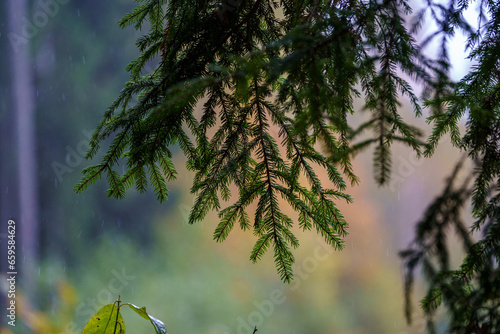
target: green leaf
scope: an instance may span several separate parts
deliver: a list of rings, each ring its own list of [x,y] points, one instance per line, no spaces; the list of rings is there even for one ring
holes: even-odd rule
[[[124,321],[115,304],[108,304],[100,309],[97,314],[92,317],[88,322],[83,330],[82,334],[125,334],[125,326]],[[116,326],[116,332],[114,331]]]
[[[135,305],[128,303],[123,305],[127,305],[134,311],[138,314],[145,319],[150,321],[153,326],[154,327],[157,334],[167,334],[167,331],[163,322],[159,320],[148,314],[145,307],[139,307]]]

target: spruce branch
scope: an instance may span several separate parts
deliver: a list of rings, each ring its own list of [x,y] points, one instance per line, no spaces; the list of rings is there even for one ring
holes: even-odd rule
[[[216,211],[220,219],[214,231],[214,240],[224,241],[237,223],[244,230],[251,229],[257,239],[250,255],[253,262],[261,259],[267,250],[272,249],[278,273],[285,282],[292,280],[293,250],[300,243],[292,232],[295,222],[285,213],[287,205],[298,213],[298,226],[304,230],[314,230],[336,249],[342,249],[348,224],[337,206],[338,201],[353,201],[347,193],[348,183],[358,183],[351,161],[353,155],[374,146],[375,179],[382,185],[390,180],[392,144],[399,141],[420,154],[422,132],[401,116],[402,97],[407,97],[416,117],[422,114],[421,104],[413,89],[413,81],[424,83],[428,100],[423,106],[431,107],[434,129],[425,146],[424,155],[432,155],[444,134],[450,133],[453,143],[479,162],[473,189],[462,194],[449,190],[429,211],[422,228],[422,249],[409,252],[408,287],[415,267],[420,264],[428,278],[441,278],[441,304],[451,306],[453,291],[445,286],[461,280],[449,267],[445,226],[453,223],[468,249],[473,249],[458,213],[449,203],[461,207],[466,193],[472,197],[477,229],[488,231],[477,252],[466,258],[467,277],[477,277],[479,268],[496,256],[494,245],[498,213],[499,125],[498,15],[483,15],[479,31],[474,31],[461,16],[469,1],[452,1],[445,5],[429,0],[426,9],[417,14],[412,28],[405,23],[412,9],[406,0],[356,1],[191,1],[144,0],[119,22],[122,27],[150,28],[136,41],[140,55],[129,63],[130,80],[104,114],[93,135],[86,158],[95,159],[101,146],[107,146],[99,164],[86,168],[75,190],[80,193],[104,174],[109,185],[108,196],[121,198],[132,185],[141,193],[152,187],[159,201],[167,200],[168,184],[177,174],[172,158],[177,146],[187,159],[186,167],[195,173],[191,190],[197,196],[188,222],[203,221],[210,211]],[[469,34],[470,57],[479,64],[456,85],[449,78],[450,63],[447,43],[457,28]],[[439,29],[418,46],[414,36],[427,16],[436,21]],[[349,116],[357,113],[355,99],[364,99],[364,117],[358,128],[353,128]],[[431,59],[422,52],[425,44],[435,39],[441,43],[437,59]],[[480,8],[497,14],[498,5],[491,1],[483,1]],[[458,130],[462,117],[469,119],[464,134]],[[449,214],[449,221],[442,221],[432,215]],[[435,298],[429,298],[429,313],[435,309]],[[118,164],[125,165],[123,176],[115,170]],[[439,255],[435,260],[425,251],[430,249]],[[153,64],[154,69],[146,73],[146,64]],[[430,247],[427,241],[438,237]],[[256,203],[253,213],[248,209]]]

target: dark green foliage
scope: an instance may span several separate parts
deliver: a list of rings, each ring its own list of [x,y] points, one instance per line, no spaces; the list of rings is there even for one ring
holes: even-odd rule
[[[479,228],[481,217],[472,228],[481,230],[482,239],[475,243],[462,218],[463,210],[476,188],[471,185],[471,177],[467,177],[460,185],[456,185],[459,172],[462,167],[463,160],[457,166],[441,196],[436,199],[428,209],[423,219],[417,225],[417,233],[414,245],[400,254],[405,260],[405,270],[406,315],[411,322],[411,290],[413,285],[415,269],[420,266],[423,274],[429,284],[427,294],[421,301],[421,305],[428,318],[429,332],[434,333],[434,315],[439,306],[443,305],[448,310],[451,333],[498,333],[500,315],[499,272],[498,263],[500,252],[499,253],[498,208],[496,214],[489,214],[487,223]],[[466,255],[460,268],[454,270],[450,265],[450,250],[447,242],[448,236],[453,229],[462,245]]]
[[[213,237],[218,241],[224,240],[237,222],[242,229],[252,229],[257,239],[250,259],[256,262],[271,246],[281,278],[288,282],[292,279],[293,249],[300,244],[292,232],[293,220],[282,208],[283,199],[298,213],[298,224],[303,230],[316,229],[334,248],[341,249],[348,225],[336,206],[336,200],[352,201],[346,193],[345,175],[351,184],[359,182],[350,164],[350,155],[375,144],[375,165],[377,181],[381,184],[388,182],[390,171],[390,148],[393,141],[401,141],[419,151],[419,131],[403,121],[398,111],[400,95],[408,95],[418,116],[420,107],[409,83],[402,78],[400,71],[423,81],[429,80],[424,68],[418,65],[420,56],[413,39],[407,32],[402,15],[410,11],[406,3],[397,1],[357,3],[341,2],[331,5],[321,1],[222,1],[145,1],[120,21],[122,27],[133,25],[140,29],[147,21],[151,30],[136,42],[142,54],[128,65],[131,77],[118,98],[105,114],[94,135],[87,158],[93,158],[102,142],[110,136],[114,138],[100,164],[87,168],[75,189],[79,192],[105,174],[109,184],[108,196],[122,198],[127,188],[135,184],[138,191],[145,191],[149,180],[160,202],[168,197],[167,181],[174,178],[176,173],[171,157],[171,146],[178,145],[186,155],[188,168],[196,172],[192,189],[198,196],[190,216],[190,223],[202,220],[211,209],[217,211],[221,220]],[[347,115],[354,113],[353,99],[365,95],[365,108],[372,116],[356,130],[347,125]],[[374,135],[353,146],[351,140],[369,131]],[[158,65],[152,73],[143,73],[147,61]],[[118,163],[126,165],[125,174],[117,174]],[[257,204],[253,217],[249,216],[248,207],[253,203]],[[319,178],[318,168],[325,170],[328,180]],[[225,208],[221,201],[230,202]]]
[[[121,26],[149,27],[149,32],[136,41],[141,55],[127,66],[131,77],[118,98],[106,112],[93,137],[87,158],[94,158],[101,143],[109,137],[113,139],[100,163],[86,169],[76,191],[82,191],[104,174],[109,184],[108,196],[119,198],[134,184],[139,191],[145,191],[149,182],[161,202],[168,197],[167,182],[176,176],[171,149],[178,145],[187,158],[187,168],[196,172],[191,191],[198,195],[190,216],[191,224],[201,220],[212,210],[219,213],[220,221],[213,236],[218,241],[224,240],[237,223],[243,230],[252,229],[257,239],[250,260],[257,261],[271,247],[281,279],[288,282],[292,279],[293,249],[300,244],[292,232],[294,221],[283,207],[283,201],[298,213],[298,226],[305,230],[316,229],[334,248],[341,249],[348,225],[337,208],[336,200],[352,201],[345,192],[348,183],[359,182],[351,167],[350,157],[368,147],[374,147],[375,178],[380,185],[390,179],[391,145],[396,141],[408,145],[420,155],[420,131],[404,121],[400,113],[401,97],[407,96],[417,116],[421,115],[421,105],[406,77],[424,86],[425,105],[431,108],[434,129],[425,147],[425,155],[432,155],[442,135],[449,132],[454,144],[465,151],[477,164],[473,188],[467,182],[457,188],[454,174],[444,192],[430,208],[418,228],[415,246],[402,254],[407,261],[407,297],[412,286],[414,269],[420,264],[431,286],[422,304],[429,317],[429,329],[436,308],[443,304],[449,311],[453,332],[497,331],[496,317],[498,277],[498,174],[500,166],[499,75],[499,53],[500,5],[493,1],[480,1],[480,27],[474,30],[462,17],[471,2],[466,0],[435,3],[430,0],[412,18],[409,3],[402,0],[363,1],[276,1],[256,0],[190,1],[145,1],[120,21]],[[468,51],[477,65],[456,85],[449,78],[449,41],[458,28],[468,34]],[[458,270],[450,269],[447,236],[452,227],[458,232],[467,253],[463,266]],[[483,232],[484,238],[475,244],[460,217],[460,210],[470,197],[476,222],[474,228]],[[357,129],[348,125],[348,116],[354,113],[355,98],[363,98],[368,117]],[[428,16],[439,27],[418,46],[414,38]],[[426,58],[421,48],[437,39],[440,45],[437,59]],[[466,134],[459,134],[459,120],[465,116],[468,120]],[[154,70],[144,74],[146,63],[154,64]],[[122,175],[117,172],[118,163],[126,166]],[[248,212],[253,203],[256,211]]]
[[[435,5],[434,9],[443,16],[440,33],[446,38],[453,34],[454,29],[461,28],[468,34],[469,57],[476,62],[469,73],[447,93],[426,103],[438,111],[428,119],[435,125],[424,153],[431,156],[437,146],[439,140],[444,134],[449,133],[453,144],[462,149],[475,164],[474,173],[460,186],[456,186],[456,176],[461,163],[457,167],[442,195],[433,202],[422,221],[418,223],[415,245],[401,254],[406,262],[407,317],[410,313],[410,295],[415,267],[419,264],[429,284],[427,294],[422,301],[422,306],[428,318],[429,331],[434,332],[433,316],[438,306],[444,305],[450,317],[450,333],[500,333],[500,210],[499,205],[500,191],[500,62],[500,4],[496,1],[481,1],[479,29],[473,31],[463,19],[462,12],[469,5],[468,1],[452,2],[448,8]],[[446,244],[448,229],[454,227],[463,245],[466,255],[459,269],[449,268],[449,250]],[[472,206],[472,213],[476,221],[470,229],[466,228],[461,218],[462,209],[470,199]],[[463,116],[467,119],[465,134],[461,135],[459,129],[459,121]],[[474,230],[481,233],[480,241],[474,241],[471,234]],[[447,58],[443,56],[443,61],[448,62]]]

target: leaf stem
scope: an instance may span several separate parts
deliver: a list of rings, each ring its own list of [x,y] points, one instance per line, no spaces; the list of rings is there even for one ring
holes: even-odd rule
[[[120,294],[116,302],[117,304],[117,314],[116,318],[115,325],[113,333],[116,334],[117,324],[118,326],[118,320],[120,308]],[[120,333],[121,331],[121,325],[120,327]]]

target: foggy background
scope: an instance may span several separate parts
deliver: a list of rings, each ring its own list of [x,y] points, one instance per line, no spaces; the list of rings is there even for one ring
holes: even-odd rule
[[[138,55],[134,41],[142,34],[131,28],[121,30],[116,22],[134,6],[133,1],[61,0],[4,0],[0,6],[0,145],[1,292],[2,311],[0,333],[80,333],[88,320],[101,307],[118,299],[146,307],[149,313],[165,322],[168,333],[247,334],[257,325],[259,334],[340,333],[425,333],[425,321],[416,310],[413,327],[407,327],[403,315],[402,270],[398,252],[407,247],[413,238],[415,225],[434,196],[442,190],[445,178],[459,157],[458,151],[445,143],[431,159],[419,159],[406,147],[394,145],[392,179],[388,186],[380,188],[373,182],[371,150],[354,159],[354,169],[361,179],[360,185],[347,189],[354,199],[353,204],[339,206],[350,225],[345,250],[337,252],[327,246],[316,233],[296,230],[301,246],[296,250],[295,281],[290,285],[282,283],[276,271],[271,251],[255,265],[248,259],[256,237],[250,232],[233,231],[225,242],[218,244],[211,237],[218,221],[214,213],[201,223],[189,226],[186,221],[194,199],[189,190],[194,174],[186,171],[181,151],[174,149],[178,178],[169,184],[170,194],[168,202],[159,205],[153,192],[140,194],[131,189],[123,200],[105,198],[106,182],[102,179],[79,196],[72,191],[84,167],[97,162],[82,159],[90,138],[102,114],[118,95],[128,77],[125,66]],[[7,222],[10,218],[16,222],[17,308],[16,327],[8,326],[5,311]],[[149,323],[128,310],[123,313],[128,332],[154,333]],[[411,121],[429,135],[430,129],[423,117]],[[415,306],[422,295],[415,294]],[[351,122],[359,122],[360,112]],[[407,117],[413,117],[409,107]]]

